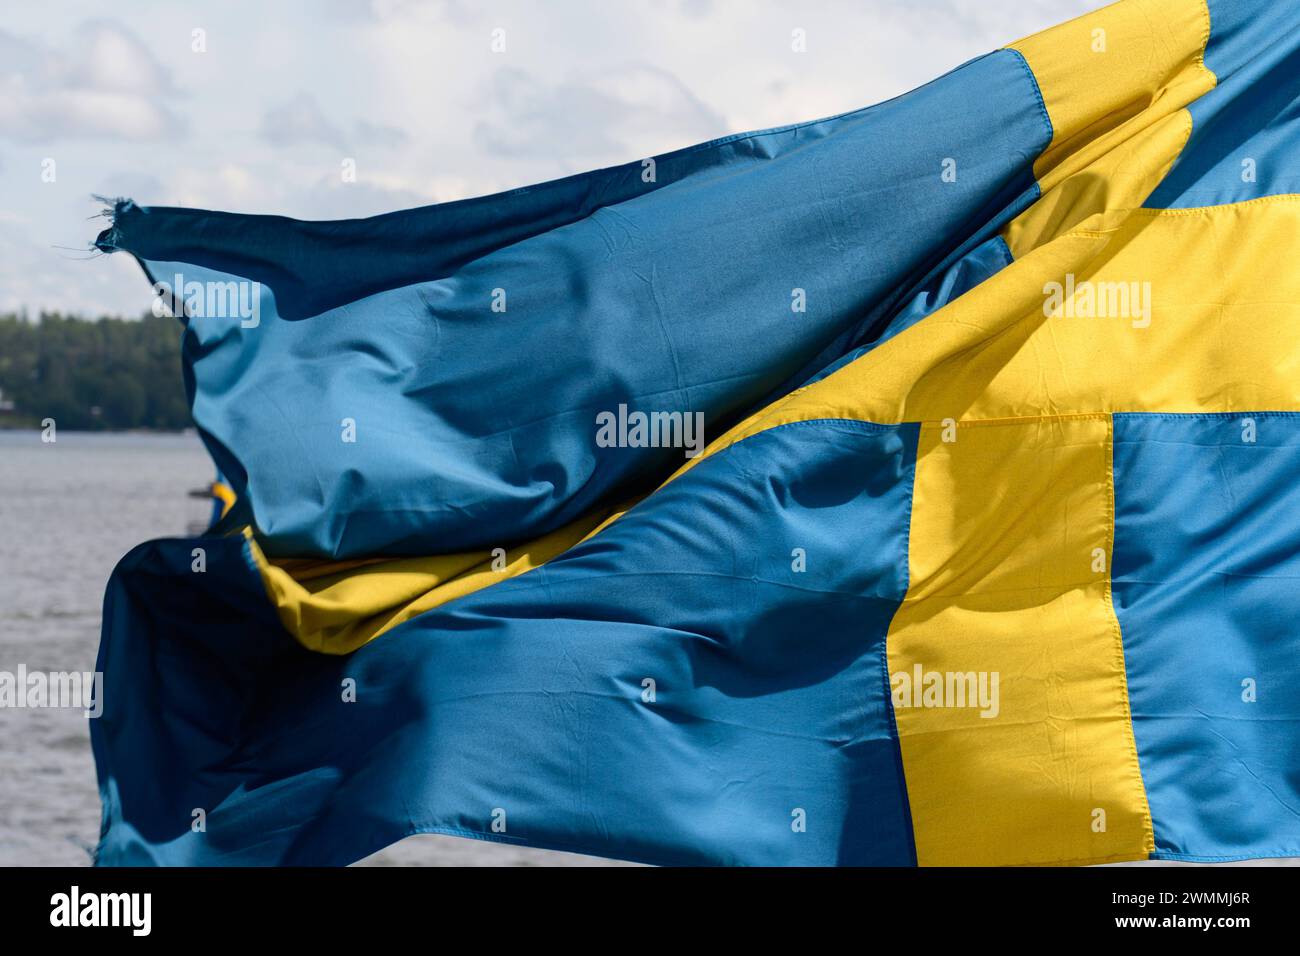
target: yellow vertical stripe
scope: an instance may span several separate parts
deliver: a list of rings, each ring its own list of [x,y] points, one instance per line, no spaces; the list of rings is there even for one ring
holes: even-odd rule
[[[927,699],[913,690],[895,707],[918,854],[921,865],[1006,865],[1109,861],[1144,857],[1152,850],[1152,831],[1129,718],[1122,648],[1108,587],[1113,523],[1110,416],[1093,415],[957,425],[927,423],[921,430],[909,548],[910,588],[888,632],[888,663],[898,691],[938,678],[945,693]],[[983,701],[953,699],[949,675],[974,675],[975,684],[998,690]]]

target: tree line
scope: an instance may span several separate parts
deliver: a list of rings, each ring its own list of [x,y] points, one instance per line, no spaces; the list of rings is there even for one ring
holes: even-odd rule
[[[178,430],[193,426],[181,374],[180,351],[181,324],[174,318],[148,315],[139,320],[103,317],[95,321],[44,312],[35,320],[19,315],[0,315],[0,426],[28,427],[52,417],[60,429],[83,430],[143,429]]]

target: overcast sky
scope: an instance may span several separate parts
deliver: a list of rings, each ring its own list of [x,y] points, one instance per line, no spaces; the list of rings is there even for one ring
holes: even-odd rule
[[[358,216],[477,195],[635,159],[735,132],[802,121],[865,106],[906,91],[979,54],[1103,5],[1099,0],[440,0],[233,0],[197,2],[61,0],[7,5],[0,41],[0,309],[136,315],[149,307],[149,288],[127,256],[90,258],[85,247],[101,225],[91,194],[130,196],[143,205],[181,205],[322,219]],[[791,50],[794,29],[806,31],[806,53]],[[344,182],[342,163],[355,161],[356,182]]]

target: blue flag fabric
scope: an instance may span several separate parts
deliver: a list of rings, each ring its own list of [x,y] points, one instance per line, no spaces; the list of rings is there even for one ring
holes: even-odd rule
[[[223,474],[255,513],[268,554],[338,558],[492,547],[547,532],[663,477],[683,460],[683,448],[594,447],[593,420],[602,409],[702,413],[707,435],[715,435],[879,332],[901,301],[942,287],[944,274],[1034,197],[1031,161],[1051,137],[1022,57],[1003,50],[897,100],[825,121],[720,140],[639,162],[492,196],[351,221],[319,223],[118,203],[100,249],[127,249],[189,314],[184,347],[196,421]],[[939,178],[940,164],[954,142],[980,143],[980,158],[950,183]],[[352,445],[337,440],[342,418],[353,418],[363,439]],[[242,309],[208,298],[238,283]]]
[[[145,543],[123,558],[107,588],[99,666],[106,676],[104,711],[91,730],[105,812],[100,864],[347,864],[412,833],[441,833],[667,864],[1034,864],[1300,855],[1300,639],[1296,638],[1300,420],[1300,204],[1295,201],[1300,10],[1284,0],[1126,0],[971,62],[905,97],[832,119],[743,135],[499,195],[336,223],[115,203],[98,248],[132,254],[183,326],[183,357],[195,422],[236,502],[206,536]]]

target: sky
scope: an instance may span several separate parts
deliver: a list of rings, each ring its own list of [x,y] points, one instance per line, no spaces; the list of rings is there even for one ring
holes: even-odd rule
[[[992,49],[1104,5],[1100,0],[278,0],[61,2],[10,4],[0,30],[0,313],[53,311],[84,315],[139,315],[150,307],[152,293],[129,256],[91,254],[89,244],[103,224],[94,195],[131,197],[143,205],[177,205],[318,219],[349,218],[480,195],[654,155],[728,134],[835,115],[896,96]],[[804,50],[794,50],[795,30],[802,31]]]

